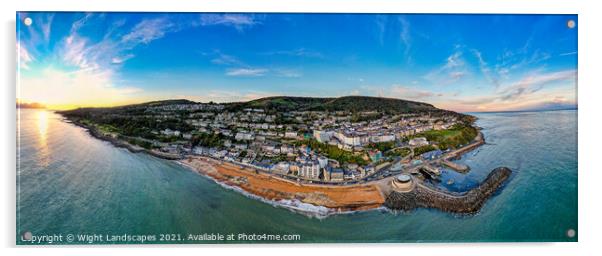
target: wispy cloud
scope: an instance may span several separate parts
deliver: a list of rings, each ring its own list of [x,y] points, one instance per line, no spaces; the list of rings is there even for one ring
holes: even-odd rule
[[[264,76],[268,71],[267,69],[259,68],[237,68],[235,69],[228,69],[226,73],[227,76],[234,76],[249,77],[253,77]]]
[[[79,19],[72,23],[71,30],[71,34],[77,33],[93,16],[95,14],[91,13],[86,13],[85,16]]]
[[[231,55],[224,54],[218,51],[214,51],[216,52],[213,54],[217,56],[211,60],[212,63],[220,65],[226,65],[233,66],[231,65],[242,66],[249,66],[237,58]]]
[[[47,20],[46,21],[42,23],[41,28],[44,38],[45,42],[47,43],[49,42],[52,24],[54,18],[54,14],[51,14],[47,16]]]
[[[505,79],[509,79],[512,72],[516,70],[520,70],[529,67],[533,65],[539,65],[552,57],[551,54],[539,49],[537,49],[530,51],[531,45],[531,39],[528,39],[524,46],[514,51],[510,50],[505,50],[497,59],[498,61],[495,66],[495,72],[499,79],[500,80]]]
[[[82,68],[101,69],[111,69],[115,67],[111,64],[121,64],[130,59],[136,57],[130,51],[142,44],[148,44],[153,41],[164,37],[166,34],[179,31],[182,27],[176,25],[166,17],[161,17],[144,19],[137,23],[130,29],[121,34],[115,34],[114,31],[124,25],[125,20],[117,20],[108,28],[104,36],[99,41],[93,41],[81,35],[79,31],[96,17],[91,14],[86,14],[84,17],[74,22],[71,27],[70,35],[63,40],[63,47],[59,52],[65,63]]]
[[[128,60],[129,59],[133,58],[136,55],[132,54],[126,54],[122,56],[117,56],[112,58],[111,61],[112,64],[120,64]]]
[[[512,110],[520,110],[540,108],[544,106],[550,107],[557,106],[561,103],[565,106],[576,105],[576,101],[567,99],[567,95],[575,94],[574,89],[563,89],[552,86],[563,82],[574,82],[576,78],[576,70],[565,70],[556,72],[544,73],[533,73],[526,75],[516,82],[505,85],[501,85],[495,92],[488,95],[464,97],[454,97],[446,99],[443,107],[459,111],[489,111]]]
[[[260,23],[254,15],[234,14],[201,14],[200,21],[200,25],[204,26],[219,25],[223,25],[235,27],[237,30],[242,31],[244,28],[253,26]]]
[[[130,47],[132,48],[139,44],[147,44],[152,41],[163,37],[167,33],[172,31],[176,26],[169,19],[165,18],[157,18],[153,19],[146,19],[135,25],[131,32],[123,36],[121,41],[126,47]]]
[[[302,57],[320,58],[324,58],[323,54],[319,52],[310,50],[303,48],[296,48],[298,49],[288,50],[284,50],[265,52],[261,54],[268,55],[284,55]]]
[[[499,91],[499,99],[503,101],[511,101],[520,99],[524,95],[531,94],[536,92],[540,90],[545,86],[554,82],[573,80],[576,78],[576,70],[568,70],[566,71],[562,71],[550,73],[542,74],[534,74],[528,75],[516,83],[504,88]]]
[[[216,50],[211,53],[203,53],[203,55],[209,56],[213,56],[211,63],[215,64],[229,67],[226,71],[226,76],[242,76],[253,77],[271,75],[271,76],[291,78],[297,78],[302,76],[302,74],[299,70],[288,68],[274,67],[276,68],[261,68],[250,65],[236,57],[231,55],[225,54],[218,50]],[[274,54],[285,54],[283,53],[271,53]]]
[[[27,70],[29,70],[29,63],[33,61],[35,61],[35,59],[23,45],[18,42],[17,42],[16,46],[17,52],[17,61],[19,65],[20,68]]]
[[[384,44],[384,38],[386,30],[387,20],[388,22],[388,17],[385,15],[377,15],[375,20],[377,28],[377,37],[381,46]]]
[[[481,52],[475,49],[472,49],[472,51],[479,63],[479,67],[481,72],[485,78],[497,88],[500,84],[498,78],[493,76],[492,72],[487,63],[484,59]],[[506,74],[505,72],[509,72],[506,70],[503,72]]]
[[[115,33],[116,30],[122,28],[125,23],[125,20],[117,20],[108,27],[104,35],[97,40],[93,40],[82,35],[80,31],[89,24],[93,24],[103,17],[87,13],[84,17],[72,23],[69,35],[62,40],[59,48],[56,52],[62,61],[62,65],[67,66],[69,71],[48,67],[44,76],[53,78],[47,82],[48,88],[41,88],[44,83],[42,80],[33,78],[25,80],[31,92],[32,88],[49,94],[47,102],[60,99],[58,95],[51,94],[63,93],[65,102],[78,102],[81,106],[86,105],[85,98],[93,103],[104,102],[109,102],[113,103],[126,101],[128,95],[141,93],[141,89],[123,84],[117,84],[113,81],[118,77],[120,68],[124,62],[135,57],[131,51],[140,45],[147,44],[163,37],[168,33],[179,31],[182,27],[176,25],[165,17],[160,17],[144,19],[135,24],[131,29]],[[79,94],[88,96],[79,99],[69,98]],[[30,98],[37,97],[38,92],[33,92]]]
[[[466,68],[466,63],[462,56],[463,56],[462,51],[457,49],[454,53],[447,57],[443,65],[427,73],[424,78],[435,84],[440,85],[445,85],[453,83],[461,79],[468,74],[468,70]]]
[[[401,27],[400,38],[405,47],[404,54],[407,56],[410,50],[411,46],[410,26],[410,23],[404,17],[400,17],[399,20]]]
[[[572,51],[574,52],[568,52],[559,54],[559,56],[566,56],[575,55],[579,52],[576,51]]]
[[[65,39],[65,44],[62,51],[62,57],[65,63],[71,65],[76,66],[82,68],[87,68],[91,65],[98,66],[94,63],[92,63],[95,56],[89,56],[94,54],[92,50],[87,47],[87,40],[74,34],[73,34]]]

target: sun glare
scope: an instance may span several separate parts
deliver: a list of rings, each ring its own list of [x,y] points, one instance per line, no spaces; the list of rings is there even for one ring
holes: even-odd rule
[[[40,138],[40,142],[43,144],[47,144],[46,143],[48,128],[48,112],[45,110],[38,110],[37,115],[37,122],[38,134]]]

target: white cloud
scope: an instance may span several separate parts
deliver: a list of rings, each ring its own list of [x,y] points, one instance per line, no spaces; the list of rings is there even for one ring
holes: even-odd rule
[[[91,53],[87,45],[87,40],[76,35],[72,35],[66,38],[62,56],[63,60],[68,64],[82,68],[88,68],[93,60],[90,60],[89,56],[86,56]]]
[[[122,37],[122,43],[126,44],[126,47],[132,48],[139,44],[147,44],[152,41],[163,37],[166,33],[171,32],[171,30],[175,28],[174,24],[166,18],[157,18],[153,19],[146,19],[135,25],[131,32],[127,34]]]
[[[548,103],[561,104],[576,104],[576,100],[571,100],[566,98],[575,98],[574,82],[577,74],[575,70],[566,70],[548,73],[533,73],[526,75],[518,81],[506,85],[502,85],[494,92],[490,94],[479,96],[453,97],[445,100],[445,105],[441,106],[442,107],[459,111],[496,111],[519,110],[540,108]]]
[[[230,69],[229,68],[225,75],[232,76],[244,76],[251,77],[264,76],[268,71],[267,69],[259,68],[238,68],[236,69]]]
[[[462,56],[462,52],[460,51],[456,51],[446,59],[446,63],[445,64],[443,67],[443,69],[450,69],[458,67],[461,67],[465,65],[465,63],[461,57]]]
[[[117,56],[112,58],[111,63],[116,64],[120,64],[128,60],[129,59],[133,58],[135,56],[132,54],[127,54],[123,56]]]
[[[495,78],[497,74],[498,84],[501,83],[502,78],[506,80],[511,78],[511,73],[516,70],[522,70],[526,68],[530,68],[530,66],[537,65],[541,66],[541,64],[550,59],[552,55],[539,49],[531,51],[530,50],[531,39],[529,39],[522,48],[513,51],[505,49],[502,54],[497,57],[498,62],[495,66],[495,72],[491,72],[491,76]]]
[[[54,18],[54,14],[50,14],[47,18],[46,22],[41,25],[41,29],[44,37],[45,42],[48,43],[49,41],[51,30],[52,23]]]
[[[467,75],[468,71],[466,68],[466,64],[462,56],[462,51],[457,50],[445,59],[445,61],[443,65],[427,73],[424,78],[432,83],[439,85],[445,85],[453,83],[461,79]]]
[[[24,46],[17,42],[16,46],[17,52],[17,60],[20,68],[24,69],[29,70],[29,63],[35,61],[35,59]]]
[[[401,17],[399,19],[401,26],[400,38],[405,47],[404,53],[406,56],[409,52],[411,47],[410,24],[405,18]]]
[[[217,53],[216,51],[217,57],[211,60],[212,63],[220,65],[230,65],[243,66],[247,66],[247,65],[235,57],[230,55],[224,54],[218,51]]]
[[[84,17],[74,22],[71,27],[71,34],[77,33],[90,19],[94,15],[91,13],[86,13]]]
[[[266,52],[262,54],[267,55],[284,55],[302,57],[320,58],[324,58],[324,56],[319,52],[310,50],[303,48],[296,48],[298,49],[289,50],[285,50]]]
[[[481,72],[485,78],[497,88],[500,84],[499,83],[499,79],[495,77],[494,76],[491,71],[487,63],[484,59],[481,52],[475,49],[472,49],[472,51],[475,56],[479,62],[479,67]],[[506,68],[505,70],[500,70],[499,73],[505,76],[509,72]]]
[[[214,53],[205,53],[202,55],[216,55],[216,57],[210,60],[214,64],[221,65],[231,67],[226,70],[226,75],[231,76],[249,76],[247,77],[270,75],[280,77],[293,78],[297,78],[302,76],[301,72],[297,70],[288,68],[256,68],[252,66],[247,64],[236,57],[222,53],[216,50]]]
[[[255,16],[251,15],[235,14],[201,14],[200,21],[200,25],[204,26],[217,25],[223,25],[232,26],[236,28],[237,30],[241,30],[245,27],[250,27],[260,23],[260,22],[256,20]]]
[[[572,51],[574,52],[568,52],[559,54],[559,56],[567,56],[574,55],[578,53],[577,51]]]
[[[111,64],[120,64],[136,56],[130,52],[140,44],[147,44],[164,36],[169,33],[178,31],[179,27],[166,18],[145,19],[136,24],[130,31],[126,31],[123,36],[118,36],[114,34],[115,30],[124,25],[125,21],[121,20],[116,21],[108,28],[106,33],[101,40],[94,42],[85,37],[81,36],[78,32],[84,25],[91,21],[93,16],[90,14],[72,24],[71,34],[63,40],[63,44],[62,49],[58,51],[61,57],[66,64],[75,66],[80,68],[103,69],[114,69]]]
[[[386,30],[385,29],[387,24],[388,18],[386,15],[377,15],[376,18],[377,32],[378,39],[381,46],[384,44],[384,38]]]
[[[498,98],[503,101],[515,101],[521,99],[522,96],[532,94],[540,90],[545,86],[555,82],[571,80],[575,80],[577,75],[575,70],[567,70],[565,71],[560,71],[551,73],[543,74],[532,74],[528,75],[517,82],[511,85],[504,88],[500,88],[499,93],[500,97]]]

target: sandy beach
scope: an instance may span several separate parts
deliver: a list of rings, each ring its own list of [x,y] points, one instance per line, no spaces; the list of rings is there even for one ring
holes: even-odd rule
[[[338,211],[350,211],[374,209],[382,206],[385,201],[385,197],[377,185],[373,184],[368,184],[344,186],[332,186],[301,184],[286,180],[263,173],[257,173],[253,170],[249,168],[242,168],[234,164],[222,162],[210,158],[197,156],[191,156],[178,162],[191,168],[200,174],[208,176],[214,179],[218,182],[237,187],[253,195],[258,196],[267,200],[277,201],[282,200],[297,200],[301,202],[318,206],[323,206]]]

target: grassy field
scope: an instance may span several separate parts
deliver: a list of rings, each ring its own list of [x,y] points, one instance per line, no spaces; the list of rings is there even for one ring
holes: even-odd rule
[[[456,125],[449,129],[445,130],[434,130],[428,131],[418,134],[412,137],[425,137],[429,142],[437,144],[439,149],[444,150],[450,148],[457,148],[470,142],[477,136],[478,132],[473,126]]]
[[[412,151],[408,148],[398,148],[386,152],[386,156],[388,157],[392,157],[397,156],[404,157],[410,154],[411,152]]]

